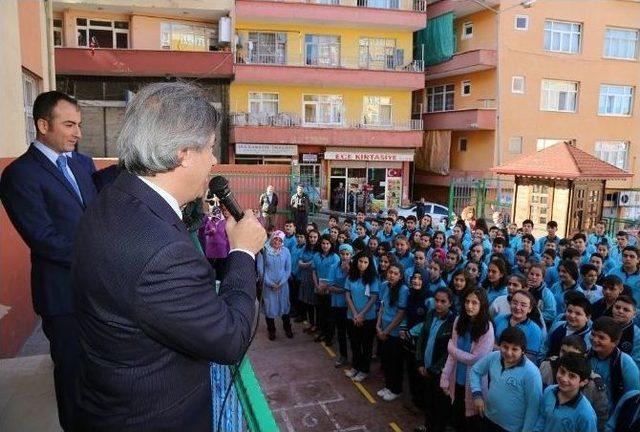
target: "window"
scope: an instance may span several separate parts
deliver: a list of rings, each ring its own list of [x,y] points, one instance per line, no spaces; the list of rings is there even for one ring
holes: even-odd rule
[[[629,143],[624,141],[597,141],[595,144],[595,156],[604,161],[621,169],[627,169],[627,154],[628,156]]]
[[[473,37],[473,23],[471,22],[465,22],[462,27],[462,30],[461,39],[466,40],[464,39],[469,39]]]
[[[532,187],[530,202],[530,219],[536,224],[546,225],[549,219],[549,205],[550,201],[549,197],[550,189],[548,185],[534,184]]]
[[[523,94],[525,91],[525,77],[521,76],[512,76],[512,82],[511,89],[512,93],[516,93]]]
[[[427,112],[429,113],[433,112],[452,111],[454,108],[454,85],[452,84],[437,86],[427,88]]]
[[[604,50],[604,58],[623,59],[638,59],[638,43],[640,30],[635,29],[607,28],[605,33]]]
[[[390,125],[392,121],[392,105],[390,97],[369,96],[365,96],[363,102],[363,120],[365,125],[380,125],[378,126]]]
[[[509,138],[508,149],[509,153],[514,154],[521,154],[522,152],[522,146],[523,138],[520,136],[514,136]]]
[[[515,28],[518,30],[526,30],[528,29],[529,21],[529,16],[527,15],[516,15],[514,22]]]
[[[539,138],[538,140],[537,138],[536,151],[540,151],[547,148],[559,143],[570,142],[575,141],[573,140],[559,139],[555,139]]]
[[[572,112],[576,112],[577,108],[578,94],[578,83],[569,81],[547,80],[542,80],[540,109],[544,111]]]
[[[53,45],[56,47],[62,47],[63,45],[63,34],[62,27],[63,23],[62,19],[53,19]]]
[[[368,69],[394,69],[404,64],[404,50],[400,50],[396,49],[396,39],[390,38],[359,38],[359,50],[358,67]]]
[[[598,114],[602,115],[619,116],[629,116],[631,113],[633,102],[633,87],[629,86],[607,85],[603,83],[600,87],[599,105]]]
[[[305,64],[307,65],[329,67],[336,67],[340,66],[340,36],[322,35],[305,35],[305,53],[306,51]]]
[[[544,39],[544,46],[545,50],[556,52],[573,53],[580,53],[581,31],[582,24],[578,23],[550,20],[545,20]]]
[[[458,147],[460,152],[466,152],[467,150],[467,145],[468,141],[467,138],[459,138],[458,143]]]
[[[461,82],[461,95],[463,96],[467,96],[471,94],[471,81],[467,80]]]
[[[129,34],[129,21],[115,21],[98,19],[94,20],[89,20],[85,18],[76,18],[77,45],[81,47],[102,48],[114,48],[125,49],[129,48],[128,44]]]
[[[267,93],[249,92],[249,112],[253,114],[276,115],[279,111],[279,95],[276,93]]]
[[[343,114],[343,100],[341,95],[304,95],[303,99],[304,125],[338,125],[342,124]]]
[[[27,73],[23,72],[22,74],[23,82],[23,94],[24,110],[26,133],[26,143],[29,144],[35,140],[36,136],[36,129],[33,117],[33,105],[39,91],[38,88],[38,83],[34,77]]]
[[[165,50],[182,51],[209,51],[214,50],[217,44],[217,29],[203,26],[191,25],[177,23],[163,22],[161,25],[161,48]]]
[[[275,64],[286,64],[286,46],[287,38],[286,33],[274,33],[250,32],[247,45],[247,61],[250,63]]]

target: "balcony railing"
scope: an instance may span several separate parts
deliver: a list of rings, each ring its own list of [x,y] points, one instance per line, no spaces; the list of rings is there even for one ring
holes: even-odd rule
[[[396,10],[422,12],[426,12],[427,0],[264,0],[267,1],[272,1],[284,3],[302,3],[337,6],[345,6],[380,9]]]
[[[338,55],[328,56],[316,56],[292,55],[286,56],[281,52],[276,52],[275,48],[255,49],[252,44],[245,43],[236,55],[236,63],[243,64],[278,65],[317,68],[335,68],[361,70],[375,70],[409,72],[424,72],[424,62],[420,60],[404,61],[404,50],[395,50],[393,54],[385,55],[372,55],[368,53],[355,57],[347,57]]]
[[[414,131],[423,129],[423,123],[422,119],[418,119],[396,120],[388,122],[368,122],[365,118],[355,119],[347,119],[343,117],[342,121],[333,123],[312,123],[304,122],[300,115],[293,113],[282,112],[277,114],[236,112],[230,114],[230,122],[232,126],[253,126],[278,127],[330,128],[345,129],[359,129],[396,131]]]

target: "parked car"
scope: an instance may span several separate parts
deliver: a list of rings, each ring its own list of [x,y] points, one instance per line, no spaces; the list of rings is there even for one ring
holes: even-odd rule
[[[440,204],[430,202],[426,202],[424,205],[425,214],[431,215],[433,221],[433,225],[436,226],[440,223],[443,218],[449,218],[449,211],[447,207]],[[407,216],[412,215],[417,217],[416,210],[416,205],[417,204],[413,203],[409,206],[403,206],[397,207],[398,215],[406,218]]]

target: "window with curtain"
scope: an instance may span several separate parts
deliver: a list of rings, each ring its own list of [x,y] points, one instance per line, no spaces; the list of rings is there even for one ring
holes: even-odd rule
[[[454,94],[455,88],[453,84],[443,85],[427,88],[427,113],[435,112],[450,111],[454,109]]]
[[[77,46],[82,47],[105,48],[112,48],[127,49],[129,37],[129,21],[118,21],[99,19],[76,18]]]
[[[366,69],[393,69],[402,64],[396,64],[396,39],[390,38],[360,38],[359,43],[359,62],[358,67]]]
[[[616,59],[629,59],[631,60],[638,59],[638,44],[640,32],[638,29],[610,28],[606,28],[605,32],[604,49],[604,57]]]
[[[171,23],[165,22],[161,24],[161,48],[166,50],[181,51],[210,51],[217,45],[217,29],[210,27],[177,23]]]
[[[312,126],[317,125],[338,125],[342,124],[343,118],[343,99],[341,95],[303,95],[304,124]]]
[[[330,35],[305,35],[305,64],[311,66],[332,67],[336,67],[340,66],[340,36]]]
[[[625,141],[597,141],[595,144],[595,156],[604,161],[621,169],[627,169],[627,164],[629,143]]]
[[[600,115],[621,116],[627,116],[631,115],[633,103],[633,86],[608,85],[604,84],[600,86],[599,107],[598,112]]]
[[[571,112],[576,112],[578,99],[578,83],[570,81],[548,80],[543,80],[541,88],[541,98],[540,109],[544,111]]]
[[[286,46],[287,40],[286,33],[249,32],[247,47],[247,54],[249,63],[274,64],[286,64]]]
[[[249,92],[249,112],[252,114],[277,115],[279,111],[279,95],[276,93]]]
[[[384,126],[392,125],[392,103],[390,97],[370,96],[365,96],[363,102],[363,120],[365,125]]]
[[[544,48],[548,51],[568,53],[580,53],[581,37],[581,33],[582,25],[579,23],[560,21],[550,20],[546,20],[544,30]]]

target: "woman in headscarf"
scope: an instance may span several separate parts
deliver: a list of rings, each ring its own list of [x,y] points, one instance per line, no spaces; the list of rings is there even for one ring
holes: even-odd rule
[[[275,322],[275,318],[282,317],[284,332],[289,339],[293,337],[289,315],[290,308],[288,280],[291,273],[291,256],[289,251],[283,244],[285,235],[281,230],[276,230],[272,234],[268,243],[263,250],[257,257],[257,261],[258,273],[263,285],[263,309],[266,319],[269,339],[274,340],[276,336]]]

